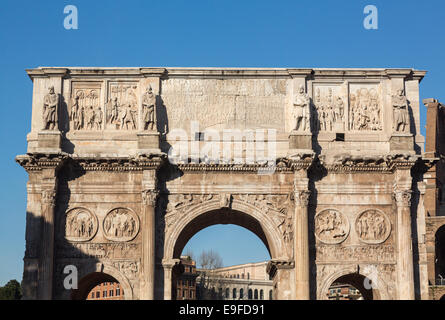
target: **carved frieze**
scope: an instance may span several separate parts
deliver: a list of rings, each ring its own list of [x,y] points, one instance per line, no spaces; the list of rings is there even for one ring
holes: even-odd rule
[[[138,129],[138,103],[137,92],[138,86],[134,83],[110,83],[109,88],[107,107],[107,128],[111,129],[128,130],[134,130]]]
[[[71,95],[71,101],[69,118],[70,116],[70,129],[75,130],[103,130],[104,112],[101,100],[101,83],[87,84],[78,84],[74,83]]]
[[[97,243],[72,243],[56,242],[56,256],[60,258],[90,258],[113,259],[139,258],[141,253],[141,247],[140,243],[117,242]]]
[[[337,244],[343,242],[347,237],[349,233],[350,227],[349,221],[345,215],[339,211],[334,209],[326,209],[316,214],[315,219],[315,235],[320,242],[328,244]]]
[[[321,244],[316,246],[316,260],[320,262],[343,262],[372,261],[379,262],[383,261],[390,262],[395,262],[395,250],[393,245],[382,245],[374,246],[366,245],[344,246],[336,246]]]
[[[357,218],[355,224],[355,229],[358,236],[360,240],[366,243],[373,244],[383,243],[389,236],[391,231],[391,224],[389,218],[382,212],[378,210],[370,209],[362,212]]]
[[[88,210],[84,208],[74,208],[66,213],[63,225],[63,229],[66,240],[74,242],[82,242],[91,240],[97,232],[98,228],[98,224],[97,217],[92,213]]]
[[[350,130],[365,131],[363,130],[378,131],[382,130],[382,103],[378,85],[351,85],[350,90],[349,128]]]
[[[109,212],[103,220],[103,224],[104,236],[109,240],[120,242],[130,241],[130,240],[134,239],[139,231],[139,219],[137,215],[129,209],[121,208],[116,208]]]
[[[114,261],[112,265],[129,279],[135,279],[138,275],[140,268],[140,262],[138,261]]]

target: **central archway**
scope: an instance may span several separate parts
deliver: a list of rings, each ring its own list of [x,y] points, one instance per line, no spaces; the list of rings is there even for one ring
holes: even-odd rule
[[[171,282],[172,268],[179,259],[184,248],[190,239],[198,232],[208,227],[215,225],[225,225],[230,224],[242,227],[252,232],[263,242],[269,253],[271,259],[284,260],[292,260],[292,242],[286,242],[279,227],[283,217],[270,213],[247,203],[240,201],[234,200],[231,204],[230,208],[222,208],[219,201],[209,201],[198,205],[192,208],[180,216],[170,228],[166,232],[163,263],[164,267],[164,299],[171,299],[172,295],[171,290]]]

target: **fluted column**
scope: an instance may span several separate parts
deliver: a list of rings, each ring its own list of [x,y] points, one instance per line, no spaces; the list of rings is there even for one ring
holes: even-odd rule
[[[179,259],[174,259],[170,260],[163,260],[162,265],[163,265],[164,277],[164,300],[172,300],[172,287],[173,269],[175,265],[179,263]]]
[[[411,204],[411,190],[404,190],[396,189],[394,192],[394,196],[397,208],[397,271],[398,293],[398,298],[401,300],[412,300],[415,298],[414,293],[414,282],[413,259],[411,219],[411,212],[410,208]]]
[[[42,191],[41,200],[42,230],[41,247],[41,257],[39,269],[39,273],[38,300],[51,300],[52,298],[53,281],[54,249],[54,212],[56,197],[56,192],[55,185],[49,187],[45,187]]]
[[[310,270],[309,255],[309,246],[308,223],[308,207],[310,192],[307,190],[294,190],[295,208],[295,226],[294,241],[295,263],[296,285],[296,300],[310,300],[309,275]]]
[[[143,277],[141,285],[141,289],[140,300],[154,300],[155,272],[155,209],[158,192],[157,190],[144,190],[142,193],[142,229],[143,271]]]

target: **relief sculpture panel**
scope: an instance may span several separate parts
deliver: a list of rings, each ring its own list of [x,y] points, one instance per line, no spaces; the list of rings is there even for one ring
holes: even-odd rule
[[[350,93],[349,100],[350,98],[349,121],[349,130],[365,131],[363,130],[372,131],[378,131],[382,130],[382,94],[381,96],[379,85],[375,84],[350,84]]]
[[[71,94],[69,120],[70,118],[70,130],[99,130],[103,129],[103,108],[101,105],[101,83],[73,83]]]
[[[129,210],[124,208],[116,208],[109,212],[104,219],[103,224],[104,236],[109,240],[122,242],[127,241],[134,239],[139,231],[139,220],[136,214]]]
[[[314,84],[313,111],[313,117],[312,126],[314,131],[345,131],[345,117],[346,103],[341,85],[336,85]]]
[[[98,228],[98,224],[96,216],[86,209],[82,208],[74,208],[67,213],[63,222],[63,229],[65,237],[68,241],[72,241],[76,242],[81,241],[88,241],[92,239],[95,235]]]
[[[345,215],[337,210],[333,209],[326,209],[316,214],[315,219],[315,235],[320,242],[328,244],[337,244],[343,242],[347,237],[349,233],[350,227],[349,221]]]
[[[130,130],[134,130],[138,129],[138,117],[139,111],[137,93],[138,87],[136,83],[110,83],[109,88],[107,106],[107,129]]]
[[[377,210],[366,210],[360,214],[356,220],[355,224],[355,228],[358,236],[361,241],[371,244],[380,243],[384,242],[388,238],[391,231],[391,224],[388,217],[383,213]]]

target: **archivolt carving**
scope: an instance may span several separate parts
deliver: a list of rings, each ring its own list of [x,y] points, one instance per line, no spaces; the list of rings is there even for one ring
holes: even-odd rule
[[[134,239],[139,231],[139,220],[136,214],[128,209],[122,208],[116,208],[109,212],[104,219],[103,224],[104,236],[109,240],[122,242],[127,241]]]
[[[315,235],[319,241],[324,243],[331,244],[337,244],[343,242],[347,237],[349,233],[350,227],[349,221],[346,216],[337,210],[333,209],[326,209],[316,214],[315,219]]]
[[[372,283],[377,285],[373,288],[376,295],[374,299],[386,300],[395,299],[394,284],[395,265],[372,265],[352,264],[348,265],[338,264],[327,264],[325,265],[317,265],[317,300],[325,300],[328,298],[329,288],[337,279],[345,275],[357,273],[372,280]]]
[[[65,238],[69,241],[86,241],[91,240],[96,234],[98,227],[97,217],[88,210],[84,208],[75,208],[66,213],[63,225],[64,232]]]
[[[360,240],[366,243],[373,244],[382,243],[389,237],[391,230],[391,224],[389,219],[383,212],[376,210],[372,209],[368,209],[361,213],[357,218],[355,224],[355,229]]]
[[[271,204],[281,198],[285,199],[290,195],[269,195],[269,197],[262,195],[244,195],[234,194],[231,206],[232,210],[243,212],[255,218],[262,226],[268,242],[272,257],[286,257],[292,255],[286,251],[286,247],[290,247],[291,252],[293,247],[284,244],[285,239],[290,239],[289,233],[289,229],[283,220],[286,220],[288,211],[285,203],[281,203],[281,206],[277,208],[272,208]],[[166,231],[164,258],[173,257],[173,253],[175,242],[183,228],[196,217],[204,213],[220,209],[221,205],[220,197],[210,194],[197,195],[187,194],[181,194],[179,195],[174,195],[174,201],[170,201],[165,217]],[[252,203],[260,203],[267,204],[266,210],[262,207],[257,207]],[[273,210],[274,214],[266,214]],[[204,201],[199,200],[204,199]]]

